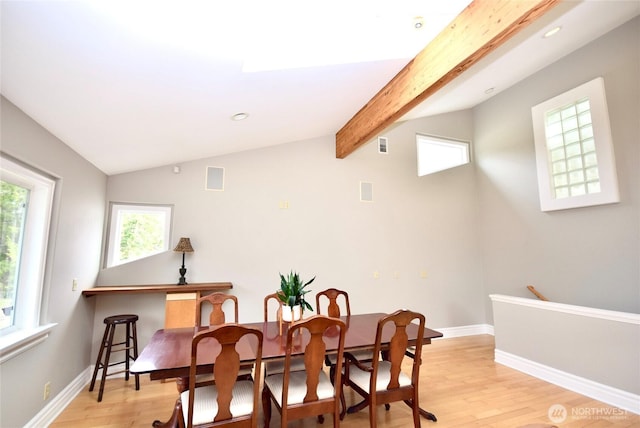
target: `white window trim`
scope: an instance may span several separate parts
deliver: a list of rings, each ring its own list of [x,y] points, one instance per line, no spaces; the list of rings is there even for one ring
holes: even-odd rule
[[[467,164],[471,162],[470,147],[470,142],[466,141],[423,134],[416,134],[417,158],[417,166],[418,176],[428,175]],[[451,164],[442,165],[436,169],[428,169],[425,164],[425,160],[428,160],[429,154],[427,154],[429,147],[440,146],[444,148],[457,149],[462,149],[464,152],[464,158],[462,161]]]
[[[111,202],[109,214],[109,227],[107,233],[107,239],[105,251],[104,264],[104,268],[114,267],[157,254],[164,252],[169,250],[171,234],[172,224],[173,205],[154,204],[132,203]],[[115,263],[115,253],[119,247],[120,240],[116,233],[120,228],[118,222],[119,216],[117,215],[120,210],[132,209],[133,208],[144,210],[165,212],[167,215],[167,225],[164,231],[164,235],[165,248],[154,253],[135,259],[127,260],[119,263]]]
[[[56,184],[55,180],[22,165],[3,154],[2,158],[2,175],[4,180],[30,188],[31,192],[23,240],[23,245],[30,251],[22,251],[17,300],[21,302],[15,313],[14,325],[5,329],[0,336],[0,364],[33,347],[45,340],[56,323],[40,324],[43,299],[45,288],[45,273],[47,269],[47,255]]]
[[[44,325],[28,329],[25,329],[11,333],[5,336],[0,337],[0,364],[16,356],[41,343],[48,338],[49,334],[58,323],[50,323]]]
[[[599,77],[537,105],[532,108],[532,114],[539,190],[540,206],[542,211],[550,211],[620,202],[617,179],[616,167],[603,79]],[[545,127],[545,114],[549,111],[573,103],[585,97],[589,98],[601,191],[596,193],[560,198],[555,198],[551,180],[549,157],[547,147]]]

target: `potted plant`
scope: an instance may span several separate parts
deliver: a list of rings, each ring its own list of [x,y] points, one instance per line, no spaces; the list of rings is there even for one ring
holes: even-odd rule
[[[281,282],[278,297],[283,304],[282,311],[282,319],[285,321],[292,321],[301,319],[303,310],[306,309],[313,311],[312,306],[305,300],[305,296],[310,290],[305,288],[315,280],[315,276],[310,280],[304,283],[297,272],[290,271],[286,276],[280,273]]]

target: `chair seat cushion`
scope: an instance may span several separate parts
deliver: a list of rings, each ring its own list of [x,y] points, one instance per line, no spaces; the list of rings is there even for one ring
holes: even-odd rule
[[[365,391],[369,392],[370,382],[370,373],[360,369],[353,364],[349,364],[349,379]],[[390,373],[391,363],[387,361],[379,361],[376,386],[376,391],[381,391],[386,390],[391,377]],[[401,387],[411,385],[411,378],[402,372],[399,373],[399,383]]]
[[[288,395],[288,405],[302,403],[307,392],[306,381],[306,371],[294,371],[290,372]],[[282,406],[282,402],[283,382],[284,374],[278,373],[279,374],[268,375],[265,379],[266,384],[279,405]],[[334,387],[325,372],[321,371],[319,375],[319,382],[317,390],[318,400],[334,398]]]
[[[215,385],[208,385],[195,389],[193,425],[197,425],[212,422],[218,412],[217,395],[217,389]],[[237,381],[233,389],[233,397],[230,406],[231,414],[235,417],[252,414],[253,408],[253,381]],[[180,394],[184,421],[187,421],[188,417],[189,389]]]

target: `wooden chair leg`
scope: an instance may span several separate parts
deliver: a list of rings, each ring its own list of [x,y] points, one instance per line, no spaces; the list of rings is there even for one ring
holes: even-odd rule
[[[269,428],[270,424],[271,414],[271,405],[269,393],[266,386],[263,386],[262,395],[263,412],[264,418],[264,428]]]
[[[108,339],[108,342],[106,350],[105,360],[102,366],[103,369],[101,379],[100,388],[99,386],[98,402],[101,402],[102,400],[109,364],[112,349],[113,341],[115,330],[115,325],[110,325],[110,331]]]
[[[97,374],[101,364],[102,358],[105,348],[105,344],[109,334],[109,328],[107,327],[104,332],[96,363],[94,369],[92,377],[90,384],[89,391],[93,391],[95,385],[96,377],[97,379]]]

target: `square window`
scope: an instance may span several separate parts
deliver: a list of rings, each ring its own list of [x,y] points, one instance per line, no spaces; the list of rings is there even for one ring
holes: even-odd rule
[[[619,197],[614,155],[603,79],[598,78],[593,80],[533,107],[532,112],[541,211],[548,211],[619,202]],[[569,171],[568,177],[557,174]]]

